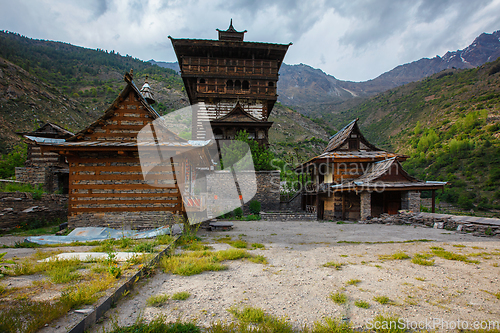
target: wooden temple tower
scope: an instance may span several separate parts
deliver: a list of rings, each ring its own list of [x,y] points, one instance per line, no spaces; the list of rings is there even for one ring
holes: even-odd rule
[[[223,32],[217,28],[219,40],[185,39],[176,39],[169,36],[177,57],[185,87],[191,104],[197,106],[193,111],[193,140],[210,139],[211,135],[207,130],[206,123],[210,122],[215,139],[233,139],[238,131],[246,130],[251,138],[264,145],[268,145],[268,131],[272,124],[268,119],[274,105],[277,100],[277,82],[279,78],[279,69],[290,44],[280,44],[253,42],[244,42],[245,31],[235,31],[231,21],[229,28]]]

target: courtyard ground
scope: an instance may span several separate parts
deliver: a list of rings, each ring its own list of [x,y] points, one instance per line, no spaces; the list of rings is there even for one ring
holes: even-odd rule
[[[232,231],[211,232],[199,229],[198,234],[214,251],[231,247],[220,239],[245,240],[248,244],[257,243],[265,246],[248,251],[253,254],[266,256],[268,264],[259,264],[244,260],[227,261],[228,270],[184,276],[163,273],[160,269],[155,275],[142,282],[113,309],[107,312],[104,320],[92,328],[91,333],[111,329],[113,321],[121,326],[133,324],[139,316],[150,320],[161,314],[170,321],[195,321],[198,325],[207,326],[216,321],[231,321],[235,318],[227,309],[248,307],[261,308],[271,315],[279,317],[285,316],[298,328],[306,324],[311,327],[312,323],[326,317],[341,318],[356,327],[366,327],[377,314],[394,315],[411,325],[432,322],[436,330],[445,330],[456,325],[457,320],[472,326],[475,322],[500,321],[500,239],[476,237],[445,230],[408,226],[364,224],[338,224],[334,222],[296,222],[236,221]],[[185,291],[191,294],[187,300],[170,300],[160,307],[148,306],[147,301],[152,295],[171,294]],[[329,297],[333,294],[347,297],[345,303],[337,304]],[[433,266],[416,264],[419,258],[421,263],[434,262]]]

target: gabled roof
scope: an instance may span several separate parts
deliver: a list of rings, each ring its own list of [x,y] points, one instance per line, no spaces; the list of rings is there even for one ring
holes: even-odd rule
[[[361,141],[372,150],[381,150],[376,147],[367,141],[361,133],[357,124],[358,118],[357,118],[351,122],[331,137],[329,142],[327,146],[323,152],[331,152],[342,146],[350,136],[352,132],[356,133]]]
[[[125,73],[124,79],[127,84],[120,94],[108,108],[103,115],[84,129],[80,131],[66,141],[76,141],[79,137],[84,136],[87,132],[92,131],[96,127],[102,125],[105,120],[114,116],[114,112],[118,107],[120,102],[123,101],[129,94],[132,90],[136,95],[146,111],[150,114],[153,120],[159,118],[160,116],[148,103],[137,87],[133,82],[132,73]]]
[[[446,182],[424,181],[417,179],[411,176],[405,171],[403,169],[396,157],[373,163],[370,165],[363,175],[353,180],[348,180],[339,184],[323,184],[323,190],[329,187],[333,191],[353,190],[357,191],[368,190],[408,190],[417,189],[421,190],[434,189],[441,189],[447,184]],[[388,176],[392,176],[392,178],[385,178]]]
[[[63,139],[71,137],[75,134],[54,123],[48,122],[42,126],[34,131],[30,132],[17,132],[16,134],[23,136],[29,136],[41,138],[56,138]]]
[[[214,120],[216,122],[261,122],[260,120],[245,111],[242,107],[238,101],[236,105],[228,114],[227,114],[219,118]]]
[[[359,182],[368,183],[375,181],[386,174],[390,174],[392,166],[396,164],[397,169],[397,173],[405,178],[410,182],[418,182],[419,180],[411,176],[405,171],[403,169],[396,157],[392,158],[373,163],[370,165],[363,175],[356,179],[355,182]]]

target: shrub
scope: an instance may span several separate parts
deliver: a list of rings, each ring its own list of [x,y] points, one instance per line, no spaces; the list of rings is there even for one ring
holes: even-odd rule
[[[255,215],[260,214],[261,208],[261,204],[260,202],[256,200],[252,200],[249,204],[249,209],[251,213]]]
[[[239,208],[234,209],[234,216],[237,218],[241,218],[243,215],[243,211],[241,207],[237,207]]]

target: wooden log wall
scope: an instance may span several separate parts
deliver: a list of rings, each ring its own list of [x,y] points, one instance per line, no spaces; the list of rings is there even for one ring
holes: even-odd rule
[[[132,156],[124,156],[114,153],[88,153],[69,158],[70,167],[69,184],[70,191],[69,210],[70,215],[86,212],[143,211],[170,211],[179,214],[182,210],[182,199],[171,167],[163,166],[162,170],[161,179],[152,179],[144,180],[140,163],[137,153]]]

